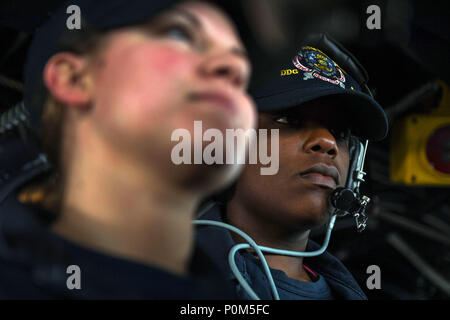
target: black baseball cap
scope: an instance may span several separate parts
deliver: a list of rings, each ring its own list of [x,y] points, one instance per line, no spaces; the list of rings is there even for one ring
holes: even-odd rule
[[[36,32],[29,49],[25,66],[25,90],[24,95],[25,105],[29,113],[31,129],[37,130],[40,126],[42,110],[46,92],[42,78],[43,70],[48,60],[56,53],[65,50],[66,39],[84,35],[89,30],[101,31],[145,22],[164,10],[181,1],[173,0],[69,0],[64,2]],[[81,19],[81,29],[69,29],[67,22],[70,16],[78,10],[75,6],[79,8]]]
[[[328,56],[326,52],[308,44],[303,44],[290,62],[280,68],[278,75],[262,85],[252,90],[252,95],[260,112],[268,112],[282,110],[303,104],[310,101],[326,97],[336,102],[336,107],[349,118],[352,134],[364,139],[375,140],[382,140],[388,133],[388,122],[387,117],[383,109],[370,94],[364,91],[355,79]]]

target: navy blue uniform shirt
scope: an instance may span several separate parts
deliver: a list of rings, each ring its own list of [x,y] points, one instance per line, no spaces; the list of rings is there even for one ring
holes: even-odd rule
[[[17,193],[13,192],[4,201],[0,202],[0,299],[169,299],[183,300],[188,299],[231,299],[236,298],[231,288],[227,289],[224,277],[220,277],[219,270],[201,249],[196,249],[191,262],[190,275],[186,277],[179,276],[158,268],[101,253],[78,245],[57,235],[49,229],[50,224],[49,213],[43,210],[20,203],[17,199]],[[68,289],[67,281],[74,271],[67,273],[67,268],[73,264],[80,268],[80,279],[81,289]]]
[[[329,253],[326,252],[316,257],[304,258],[304,264],[315,274],[311,274],[314,282],[305,282],[290,278],[282,270],[270,269],[281,300],[321,300],[340,299],[361,300],[368,299],[350,273],[340,261]],[[240,299],[250,299],[250,296],[246,293],[233,274],[228,263],[228,251],[236,244],[228,230],[213,226],[199,225],[196,231],[196,244],[211,256],[228,276],[228,280],[232,283]],[[259,260],[250,253],[241,249],[235,256],[236,265],[245,279],[261,299],[273,299],[269,283]],[[223,222],[224,208],[215,205],[200,217],[201,220],[211,220]],[[320,246],[309,239],[306,251],[318,250]]]

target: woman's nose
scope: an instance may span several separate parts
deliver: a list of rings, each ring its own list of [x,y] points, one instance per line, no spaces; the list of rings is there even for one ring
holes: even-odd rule
[[[230,52],[228,53],[218,54],[208,57],[206,62],[204,64],[202,69],[204,73],[208,78],[213,79],[222,79],[222,80],[230,83],[233,87],[240,88],[245,88],[247,85],[249,69],[248,64],[243,58]]]
[[[338,150],[336,140],[332,133],[326,128],[322,127],[316,127],[307,129],[310,130],[308,138],[304,146],[305,151],[310,153],[313,152],[318,152],[330,155],[333,158],[337,156]]]

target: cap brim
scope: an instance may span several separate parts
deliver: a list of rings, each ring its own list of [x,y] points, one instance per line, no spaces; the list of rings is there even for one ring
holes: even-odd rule
[[[355,91],[345,90],[338,87],[335,88],[325,87],[321,89],[317,88],[313,90],[306,90],[302,88],[290,90],[267,96],[254,98],[259,111],[266,112],[281,110],[300,105],[306,102],[314,100],[323,97],[335,96],[336,100],[336,104],[348,117],[352,127],[351,129],[353,134],[361,138],[377,141],[381,140],[386,137],[388,130],[388,121],[385,113],[381,106],[372,98],[366,94]]]

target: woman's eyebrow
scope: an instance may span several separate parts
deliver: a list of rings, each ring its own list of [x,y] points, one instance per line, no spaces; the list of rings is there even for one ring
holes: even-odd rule
[[[175,7],[166,12],[159,17],[156,21],[163,21],[169,17],[174,16],[172,17],[177,17],[184,20],[188,23],[199,32],[203,29],[202,22],[195,15],[188,11],[184,9],[179,7]],[[249,54],[245,47],[241,45],[236,45],[229,49],[230,53],[243,60],[248,65],[250,70],[252,64],[250,59]]]
[[[185,10],[182,8],[173,8],[170,13],[178,14],[178,15],[182,16],[186,19],[193,25],[198,29],[201,29],[202,27],[201,21],[194,15],[186,10]]]
[[[242,47],[236,47],[232,49],[231,48],[231,52],[237,56],[238,56],[246,60],[250,63],[250,60],[249,55],[246,49]]]
[[[179,8],[175,7],[170,11],[174,13],[182,16],[188,20],[198,29],[202,29],[202,24],[200,20],[194,15],[188,11],[183,9],[184,8]],[[231,49],[231,52],[237,56],[243,58],[249,62],[250,62],[249,55],[247,51],[244,47],[236,47]]]

